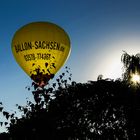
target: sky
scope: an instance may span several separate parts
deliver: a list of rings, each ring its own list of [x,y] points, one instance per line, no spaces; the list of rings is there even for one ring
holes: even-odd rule
[[[13,111],[15,108],[15,104],[19,104],[22,105],[26,103],[26,98],[32,98],[31,92],[24,87],[31,85],[31,80],[19,66],[16,62],[13,56],[11,49],[11,44],[12,38],[15,32],[22,26],[31,22],[42,21],[46,21],[54,23],[58,25],[64,29],[68,34],[70,38],[71,42],[71,53],[67,61],[64,66],[60,69],[59,73],[63,72],[64,67],[66,66],[70,67],[72,75],[72,80],[79,82],[86,82],[90,80],[97,80],[98,75],[102,74],[104,78],[109,78],[113,79],[120,78],[122,73],[122,69],[121,56],[124,50],[125,51],[130,54],[140,53],[140,7],[139,9],[140,1],[138,0],[19,0],[11,0],[13,1],[5,0],[0,0],[0,59],[0,80],[0,101],[2,101],[5,108],[9,111]]]

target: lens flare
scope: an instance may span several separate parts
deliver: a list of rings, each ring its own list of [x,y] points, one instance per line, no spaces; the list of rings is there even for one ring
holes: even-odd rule
[[[135,84],[140,83],[140,75],[136,73],[137,74],[133,74],[132,77],[131,81]]]

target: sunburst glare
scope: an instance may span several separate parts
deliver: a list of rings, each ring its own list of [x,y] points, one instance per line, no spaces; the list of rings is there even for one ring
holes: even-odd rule
[[[135,84],[140,83],[140,76],[137,72],[136,74],[133,74],[132,77],[131,81]]]

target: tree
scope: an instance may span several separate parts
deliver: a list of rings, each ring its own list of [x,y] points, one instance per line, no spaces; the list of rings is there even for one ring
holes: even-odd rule
[[[123,56],[122,54],[121,60],[124,66],[124,70],[123,77],[124,80],[130,82],[132,77],[132,74],[137,74],[135,73],[140,74],[140,53],[138,53],[135,55],[130,55],[126,52],[124,50]]]
[[[26,106],[17,105],[18,108],[23,114],[21,118],[18,118],[14,115],[4,111],[2,107],[2,111],[3,115],[8,119],[10,119],[7,136],[13,140],[32,140],[30,139],[38,140],[46,138],[48,140],[94,140],[94,139],[98,140],[103,139],[112,140],[121,139],[123,140],[140,139],[140,132],[139,134],[140,126],[140,88],[134,88],[127,83],[131,76],[129,75],[133,72],[139,72],[138,64],[139,57],[130,56],[126,53],[122,58],[122,63],[124,60],[124,64],[126,71],[124,74],[124,80],[119,80],[105,79],[101,76],[98,77],[97,81],[90,81],[86,83],[81,83],[71,82],[71,74],[65,78],[65,73],[63,73],[56,80],[56,82],[46,88],[39,89],[35,83],[33,83],[34,89],[32,93],[34,97],[34,102],[28,101]],[[66,73],[70,73],[67,71],[66,69]],[[70,82],[67,82],[69,78]],[[128,57],[132,57],[131,59]]]
[[[117,80],[113,81],[114,80],[109,81],[102,79],[97,80],[99,81],[92,81],[85,83],[79,83],[73,82],[70,84],[66,84],[61,75],[57,80],[57,82],[47,89],[39,90],[34,91],[33,94],[35,99],[35,103],[28,101],[26,107],[18,106],[19,110],[23,112],[22,118],[15,118],[11,120],[8,130],[10,137],[15,140],[28,140],[32,139],[39,140],[45,138],[48,140],[59,140],[57,139],[66,140],[90,140],[107,139],[112,140],[121,139],[128,140],[134,139],[138,136],[139,130],[139,126],[140,122],[138,118],[140,117],[139,113],[140,105],[138,101],[140,98],[137,94],[140,90],[136,91],[129,87],[125,82]],[[137,101],[135,100],[134,95],[137,95]],[[59,88],[56,89],[57,83]]]

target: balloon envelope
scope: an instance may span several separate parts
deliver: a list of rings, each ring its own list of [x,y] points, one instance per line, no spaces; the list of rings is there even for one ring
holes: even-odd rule
[[[67,59],[70,53],[71,48],[70,47],[70,40],[68,35],[62,28],[55,24],[47,22],[34,22],[26,25],[17,30],[13,37],[12,42],[12,51],[15,58],[17,62],[24,71],[36,82],[46,81],[50,79],[63,65]]]

